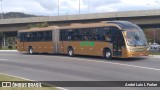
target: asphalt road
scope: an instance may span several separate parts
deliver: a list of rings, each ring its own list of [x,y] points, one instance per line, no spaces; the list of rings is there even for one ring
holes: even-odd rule
[[[80,56],[73,57],[69,57],[65,55],[48,55],[44,54],[38,55],[29,55],[24,53],[14,52],[0,52],[0,73],[2,73],[16,76],[26,78],[31,80],[44,81],[160,81],[160,57],[158,56],[152,56],[137,58],[124,59],[120,59],[116,58],[112,60],[106,60],[100,57]],[[73,90],[118,90],[116,89],[123,90],[160,90],[160,88],[143,88],[145,87],[137,88],[126,88],[128,87],[122,88],[108,88],[110,87],[102,88],[98,88],[92,87],[88,88],[76,87],[66,87],[66,89]]]

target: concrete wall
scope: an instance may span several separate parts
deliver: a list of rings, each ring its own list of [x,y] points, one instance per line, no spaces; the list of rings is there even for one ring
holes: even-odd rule
[[[100,21],[115,20],[123,20],[132,22],[141,26],[144,27],[149,26],[146,28],[149,28],[151,26],[156,27],[154,28],[160,27],[160,10],[144,10],[142,11],[136,11],[118,12],[103,13],[93,14],[89,14],[73,15],[57,16],[45,17],[41,17],[23,18],[5,19],[0,20],[0,31],[3,32],[17,31],[19,30],[26,29],[29,24],[44,22],[48,22],[51,25],[58,25],[62,26],[65,25],[69,25],[71,23],[79,23],[96,22]]]

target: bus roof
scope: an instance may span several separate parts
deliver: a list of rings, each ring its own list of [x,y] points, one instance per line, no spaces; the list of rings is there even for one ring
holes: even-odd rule
[[[116,24],[112,24],[101,22],[99,23],[90,23],[84,24],[78,23],[74,23],[69,26],[65,26],[59,28],[61,29],[66,29],[79,28],[86,28],[97,27],[110,26],[118,26]]]
[[[40,28],[33,28],[25,30],[21,30],[18,32],[25,32],[40,31],[46,31],[50,30],[63,29],[68,29],[83,28],[87,28],[96,27],[111,26],[115,26],[119,28],[119,29],[131,27],[138,27],[138,26],[132,23],[125,21],[101,21],[103,22],[95,23],[84,23],[86,24],[78,23],[72,23],[71,25],[65,26],[52,26]]]
[[[60,27],[56,26],[48,26],[50,27],[46,27],[40,28],[39,27],[28,29],[24,30],[20,30],[17,32],[26,32],[39,31],[45,31],[52,30]]]
[[[109,21],[106,23],[110,23],[115,24],[122,28],[123,29],[131,28],[135,27],[139,27],[137,25],[127,21]]]

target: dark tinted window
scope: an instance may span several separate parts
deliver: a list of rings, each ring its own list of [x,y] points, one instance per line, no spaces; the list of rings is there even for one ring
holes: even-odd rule
[[[33,35],[32,40],[34,41],[38,41],[38,32],[33,32]]]
[[[45,34],[45,41],[52,41],[52,32],[50,31],[46,31]]]
[[[96,27],[98,28],[88,28],[74,29],[64,30],[60,30],[60,40],[63,41],[105,41],[105,35],[106,33],[109,37],[110,39],[111,37],[111,28],[109,27],[98,27],[100,28]],[[110,41],[109,39],[108,41]]]
[[[69,40],[68,39],[67,35],[68,36],[67,30],[61,30],[60,33],[60,40],[63,41]]]
[[[52,31],[42,31],[38,32],[25,32],[17,34],[20,35],[18,37],[20,38],[20,42],[34,42],[38,41],[36,42],[45,41],[52,41]]]
[[[26,41],[26,33],[19,33],[20,41],[21,42]]]

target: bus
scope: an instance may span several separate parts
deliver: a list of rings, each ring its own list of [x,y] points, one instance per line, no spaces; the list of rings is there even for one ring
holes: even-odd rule
[[[63,54],[67,54],[70,56],[79,55],[100,56],[101,56],[107,59],[112,59],[113,57],[122,58],[127,58],[141,56],[147,56],[148,54],[148,46],[146,38],[144,33],[142,29],[138,26],[130,22],[124,21],[101,21],[103,22],[91,23],[76,23],[65,26],[57,27],[59,26],[51,26],[43,28],[34,28],[26,30],[22,30],[18,31],[17,48],[18,51],[23,52],[28,52],[29,54],[40,53],[44,53]]]

